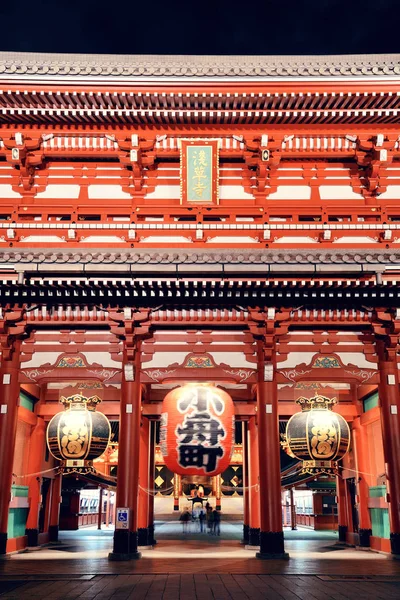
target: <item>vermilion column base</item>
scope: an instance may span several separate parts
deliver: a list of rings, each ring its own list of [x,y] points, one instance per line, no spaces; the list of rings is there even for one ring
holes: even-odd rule
[[[258,528],[254,528],[250,527],[249,530],[249,538],[248,545],[253,546],[259,546],[260,544],[260,529]]]
[[[116,530],[114,533],[114,541],[113,552],[109,553],[108,557],[110,561],[124,561],[133,560],[141,558],[141,553],[137,551],[138,545],[138,537],[137,532],[122,530]]]
[[[27,546],[30,547],[35,547],[39,546],[39,530],[36,528],[30,528],[25,530],[25,533],[27,537]]]
[[[339,541],[342,542],[346,542],[346,536],[348,529],[348,527],[347,526],[339,525],[338,529],[339,537]]]
[[[0,533],[0,555],[4,555],[6,554],[7,538],[7,533]]]
[[[49,528],[49,541],[52,542],[57,542],[58,540],[59,529],[58,525],[50,525]]]
[[[370,529],[359,529],[359,543],[360,547],[370,547],[370,538],[372,535],[372,530]]]
[[[400,533],[391,533],[390,535],[391,551],[393,555],[395,555],[400,558]]]
[[[249,525],[244,524],[243,527],[243,537],[240,544],[247,545],[249,544]]]
[[[260,531],[260,552],[256,553],[256,557],[260,559],[283,559],[285,560],[289,559],[289,554],[284,551],[284,541],[283,532],[264,532]]]

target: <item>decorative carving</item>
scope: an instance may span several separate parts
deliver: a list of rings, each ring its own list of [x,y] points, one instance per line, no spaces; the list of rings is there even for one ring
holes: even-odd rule
[[[372,370],[365,370],[361,369],[358,371],[354,369],[355,370],[349,371],[351,370],[345,370],[345,373],[349,375],[353,376],[365,383],[369,380],[375,375],[377,375],[378,371]]]
[[[289,380],[295,383],[297,378],[305,375],[311,373],[311,370],[303,370],[292,369],[288,370],[279,370],[279,374],[280,373]]]
[[[54,369],[41,370],[37,368],[36,369],[24,370],[20,372],[32,381],[36,382],[38,378],[48,374],[52,372],[53,370]]]
[[[166,370],[158,369],[152,369],[148,370],[144,370],[143,372],[152,380],[157,382],[174,373],[175,373],[175,369],[170,370],[164,369]]]
[[[256,371],[252,370],[248,370],[240,368],[236,370],[225,370],[226,373],[233,376],[238,377],[240,382],[244,382],[254,375],[255,375]]]
[[[111,379],[119,373],[119,370],[113,370],[104,368],[102,369],[88,369],[88,372],[93,374],[100,378],[101,378],[105,381],[111,380]]]

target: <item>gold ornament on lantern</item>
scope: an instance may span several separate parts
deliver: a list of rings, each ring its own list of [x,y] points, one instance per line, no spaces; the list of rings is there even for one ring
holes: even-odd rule
[[[58,460],[62,461],[60,469],[64,474],[96,472],[93,466],[93,460],[101,456],[107,448],[110,440],[111,432],[110,423],[104,414],[96,411],[96,406],[102,401],[98,396],[86,397],[79,393],[67,398],[61,397],[60,402],[65,406],[65,411],[57,414],[51,420],[47,429],[47,443],[50,453]]]
[[[349,449],[350,439],[350,429],[344,418],[339,414],[332,411],[333,406],[337,403],[336,398],[328,398],[318,394],[311,398],[300,397],[296,402],[303,411],[292,416],[288,421],[281,445],[288,455],[302,460],[302,473],[317,474],[325,473],[332,475],[339,473],[337,461],[343,458]]]

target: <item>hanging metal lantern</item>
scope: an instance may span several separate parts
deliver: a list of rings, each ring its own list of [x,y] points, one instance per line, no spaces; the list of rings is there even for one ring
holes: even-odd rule
[[[96,472],[92,461],[104,453],[110,441],[111,429],[109,421],[104,414],[96,411],[96,406],[102,401],[98,396],[86,397],[81,394],[77,394],[67,398],[61,397],[60,401],[66,410],[55,415],[50,422],[47,429],[47,443],[50,453],[57,459],[62,461],[60,469],[64,474]]]
[[[311,398],[300,398],[295,402],[301,406],[302,412],[294,414],[288,421],[282,446],[289,455],[302,460],[302,473],[319,474],[323,473],[332,474],[337,474],[338,470],[337,461],[343,458],[349,449],[350,439],[350,429],[344,418],[339,414],[333,412],[332,408],[338,401],[334,398],[328,398],[317,394]]]
[[[184,385],[168,393],[163,402],[160,432],[160,448],[166,465],[172,472],[183,475],[214,476],[221,473],[229,466],[234,442],[234,408],[232,399],[226,392],[210,384],[197,384]]]

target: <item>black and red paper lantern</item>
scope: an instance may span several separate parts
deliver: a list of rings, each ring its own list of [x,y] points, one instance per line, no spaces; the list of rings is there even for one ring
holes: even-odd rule
[[[98,396],[86,397],[79,393],[67,398],[62,397],[60,401],[64,406],[65,410],[55,415],[49,423],[47,431],[47,443],[50,453],[61,462],[60,470],[65,474],[72,473],[86,473],[95,472],[92,461],[104,453],[108,446],[111,434],[110,422],[104,414],[96,411],[96,405],[102,401]]]
[[[163,402],[160,432],[160,446],[166,466],[173,472],[182,475],[214,476],[223,472],[229,465],[234,443],[234,408],[232,399],[226,392],[210,384],[200,384],[196,383],[177,388],[168,393]]]

